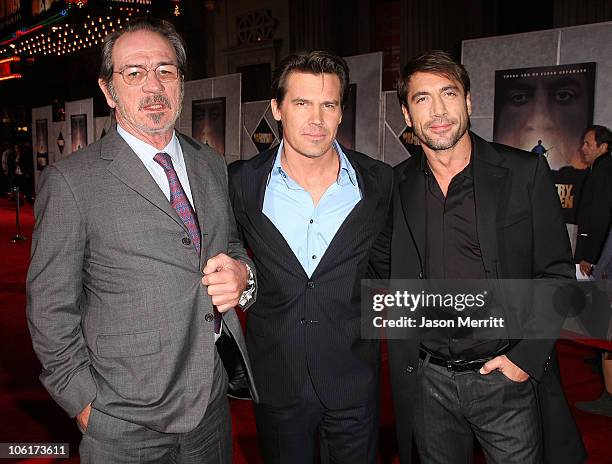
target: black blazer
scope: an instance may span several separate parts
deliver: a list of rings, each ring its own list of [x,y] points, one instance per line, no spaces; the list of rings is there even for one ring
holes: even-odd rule
[[[296,400],[309,373],[322,404],[331,409],[354,407],[372,399],[376,395],[379,381],[379,345],[378,341],[360,340],[360,281],[372,272],[371,249],[383,229],[391,201],[393,173],[391,167],[360,153],[342,148],[356,173],[362,197],[340,227],[310,279],[279,231],[262,212],[265,190],[277,151],[275,147],[251,159],[230,165],[230,193],[238,226],[246,247],[251,249],[258,274],[258,299],[248,311],[247,330],[247,344],[261,403],[279,408]]]
[[[609,152],[596,159],[586,180],[578,212],[578,233],[576,245],[575,258],[576,263],[585,260],[592,264],[596,264],[600,256],[612,222],[612,156]]]
[[[474,189],[478,236],[487,279],[574,278],[574,273],[568,236],[562,218],[562,211],[549,168],[544,157],[497,144],[489,143],[470,132],[473,145],[473,157]],[[548,462],[563,463],[583,462],[585,454],[583,446],[560,387],[553,340],[524,340],[513,343],[507,356],[537,381],[545,434],[545,447]],[[391,279],[416,279],[426,277],[423,265],[426,239],[425,200],[425,181],[420,172],[423,153],[419,150],[413,156],[396,167],[393,204],[393,229],[391,239]],[[388,344],[391,380],[396,411],[396,420],[401,463],[409,463],[411,458],[413,400],[416,396],[416,380],[419,355],[419,340],[390,340]]]

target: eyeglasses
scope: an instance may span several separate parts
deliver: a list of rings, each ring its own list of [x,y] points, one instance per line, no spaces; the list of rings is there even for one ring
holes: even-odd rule
[[[179,71],[176,65],[170,64],[162,64],[153,69],[150,69],[143,66],[129,66],[120,71],[114,71],[113,74],[121,74],[125,83],[128,85],[139,85],[144,83],[147,79],[150,71],[154,71],[158,80],[162,83],[167,83],[176,81],[179,76]]]

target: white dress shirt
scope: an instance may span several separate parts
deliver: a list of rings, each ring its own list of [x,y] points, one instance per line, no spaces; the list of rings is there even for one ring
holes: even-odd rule
[[[160,150],[148,144],[129,133],[117,123],[117,131],[139,158],[142,162],[169,201],[170,201],[170,191],[168,179],[164,170],[153,158],[158,153],[165,152],[171,157],[173,165],[179,180],[191,205],[195,209],[193,201],[182,150],[175,131],[173,131],[173,135],[167,146]]]

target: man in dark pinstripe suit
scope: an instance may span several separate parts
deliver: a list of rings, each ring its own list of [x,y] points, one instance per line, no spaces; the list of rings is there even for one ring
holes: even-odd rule
[[[379,343],[360,339],[360,282],[372,267],[372,247],[385,223],[391,196],[392,171],[390,167],[367,156],[342,147],[335,139],[349,82],[347,65],[342,59],[324,52],[290,55],[278,66],[273,84],[272,112],[283,127],[283,139],[280,146],[230,168],[230,192],[239,229],[247,246],[251,248],[258,271],[258,299],[248,312],[247,343],[261,400],[255,411],[259,435],[265,460],[269,463],[312,463],[316,460],[318,444],[325,447],[332,463],[376,463],[378,424]]]

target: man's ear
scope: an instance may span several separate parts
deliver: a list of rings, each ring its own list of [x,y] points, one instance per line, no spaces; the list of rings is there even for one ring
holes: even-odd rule
[[[116,103],[112,97],[108,88],[108,85],[102,79],[98,79],[98,84],[104,95],[106,100],[109,107],[114,109],[116,107]]]
[[[271,99],[271,108],[273,115],[274,119],[277,121],[281,121],[281,116],[280,105],[276,99]]]
[[[406,123],[408,127],[412,127],[412,121],[409,112],[408,108],[404,105],[401,106],[401,107],[404,118]]]

